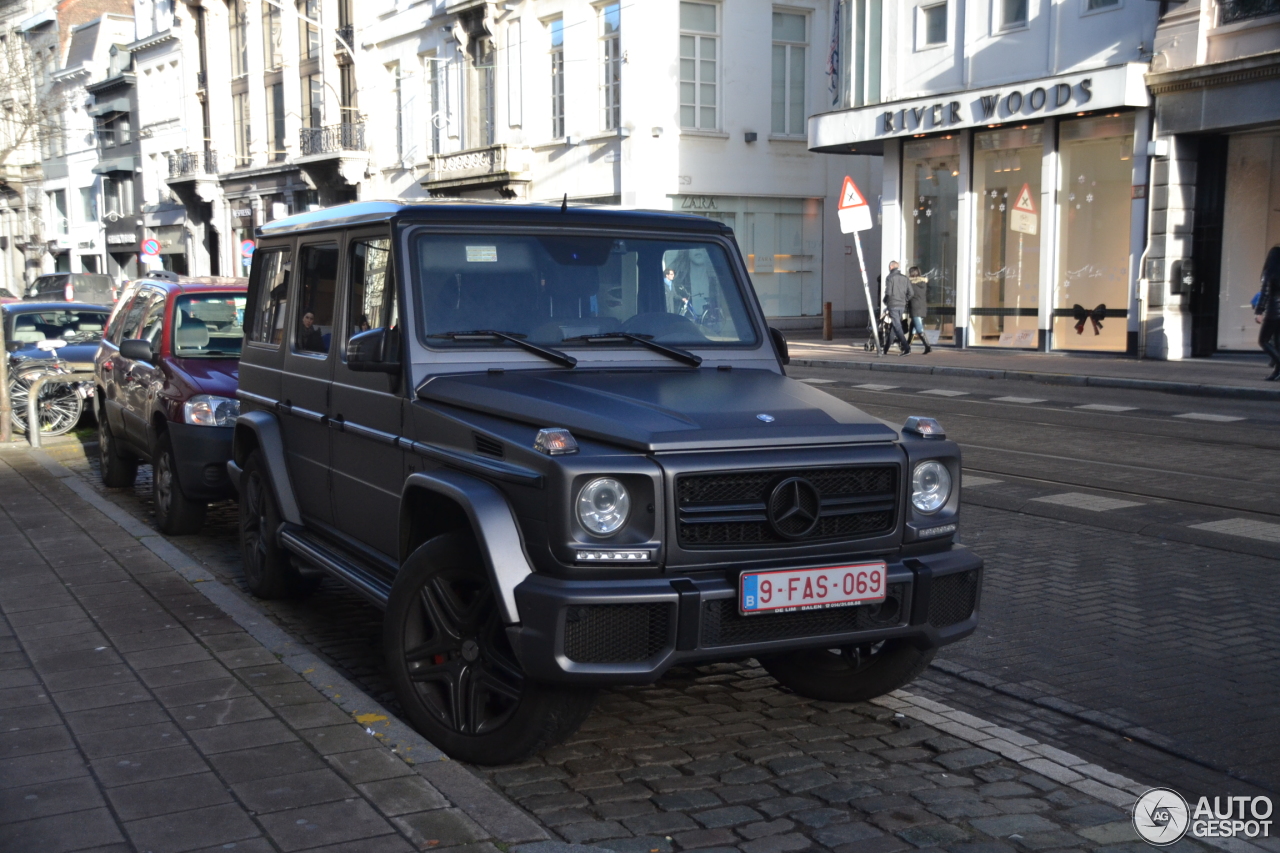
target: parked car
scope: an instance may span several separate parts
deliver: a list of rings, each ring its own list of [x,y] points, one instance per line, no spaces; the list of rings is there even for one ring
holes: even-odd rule
[[[898,429],[785,374],[786,341],[766,323],[731,231],[717,221],[681,214],[516,205],[359,203],[277,220],[263,227],[253,260],[231,474],[240,491],[240,539],[248,588],[263,598],[299,595],[308,581],[299,564],[328,572],[385,610],[384,637],[389,674],[408,720],[447,754],[480,764],[509,763],[572,732],[589,712],[595,687],[653,681],[674,665],[756,657],[778,681],[805,697],[838,702],[862,701],[895,689],[922,673],[938,647],[969,635],[977,625],[982,560],[958,544],[960,451],[932,418],[912,417]]]
[[[12,423],[18,431],[25,432],[27,425],[27,406],[31,383],[39,376],[77,371],[92,371],[93,363],[110,311],[106,306],[81,303],[54,302],[50,303],[15,302],[2,305],[5,341],[9,360],[9,381]],[[38,408],[42,435],[60,435],[72,429],[81,419],[85,400],[91,399],[93,383],[90,379],[78,384],[45,384],[40,391]]]
[[[53,273],[38,276],[29,288],[25,300],[46,302],[55,301],[89,303],[111,305],[116,301],[119,288],[115,280],[105,275],[77,273]]]
[[[99,453],[104,484],[116,488],[133,484],[139,462],[151,463],[155,512],[160,530],[172,534],[196,532],[201,526],[207,503],[235,496],[224,465],[230,457],[232,427],[240,406],[235,397],[243,329],[245,294],[244,286],[146,280],[126,293],[127,302],[114,314],[94,363],[99,429]]]

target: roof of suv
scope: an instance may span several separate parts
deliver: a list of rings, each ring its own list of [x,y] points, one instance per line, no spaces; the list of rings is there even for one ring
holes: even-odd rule
[[[609,206],[537,204],[515,204],[507,202],[460,201],[442,199],[410,202],[398,201],[377,201],[359,202],[298,214],[263,225],[258,230],[259,236],[268,237],[308,231],[403,220],[446,222],[452,224],[471,221],[486,224],[514,224],[678,230],[725,234],[733,232],[724,224],[700,215],[672,212],[626,209]]]

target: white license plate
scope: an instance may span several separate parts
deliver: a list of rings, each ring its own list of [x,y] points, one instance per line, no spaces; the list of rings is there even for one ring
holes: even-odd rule
[[[767,571],[743,573],[740,583],[740,612],[745,615],[773,612],[781,612],[849,606],[884,601],[887,588],[887,564],[881,561],[823,568]]]

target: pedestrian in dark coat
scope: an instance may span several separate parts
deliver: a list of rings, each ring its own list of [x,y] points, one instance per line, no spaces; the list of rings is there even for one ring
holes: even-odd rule
[[[932,349],[925,334],[923,323],[927,312],[927,289],[928,279],[922,275],[919,266],[911,266],[908,275],[912,290],[912,294],[909,304],[911,320],[911,328],[908,335],[909,341],[914,341],[915,335],[919,336],[924,348],[924,354],[929,354]]]
[[[911,351],[910,342],[904,331],[902,320],[904,315],[908,310],[912,292],[910,281],[901,272],[897,261],[891,261],[889,265],[889,274],[885,282],[883,301],[889,314],[891,325],[891,334],[901,347],[901,355],[908,355]]]
[[[1272,359],[1276,365],[1274,371],[1267,377],[1268,381],[1277,381],[1280,377],[1280,348],[1277,344],[1277,339],[1280,334],[1280,245],[1271,248],[1264,264],[1261,277],[1261,288],[1255,311],[1255,319],[1261,326],[1259,334],[1259,345]]]

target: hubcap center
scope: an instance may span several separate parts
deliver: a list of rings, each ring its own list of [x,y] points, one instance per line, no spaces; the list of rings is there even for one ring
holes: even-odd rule
[[[476,661],[480,655],[480,649],[478,644],[475,640],[469,639],[464,641],[461,647],[461,654],[464,660],[470,663]]]

